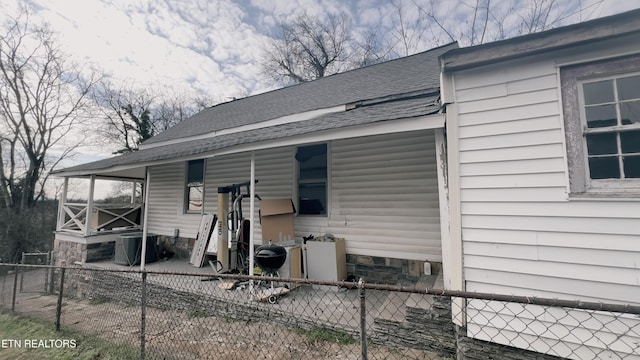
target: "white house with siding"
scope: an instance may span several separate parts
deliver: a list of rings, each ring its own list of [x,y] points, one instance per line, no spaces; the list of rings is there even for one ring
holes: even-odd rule
[[[444,176],[436,160],[442,159],[444,118],[440,105],[438,57],[458,45],[451,44],[422,53],[213,106],[145,142],[139,151],[58,171],[56,175],[69,179],[86,177],[91,184],[88,202],[74,205],[62,198],[59,224],[56,233],[56,247],[68,261],[89,262],[85,249],[113,240],[116,235],[107,227],[93,226],[88,215],[107,211],[92,199],[96,182],[100,179],[124,179],[146,184],[143,212],[135,225],[147,232],[168,238],[170,243],[180,239],[193,239],[197,235],[202,213],[217,213],[218,187],[251,181],[252,173],[256,180],[255,191],[263,199],[292,198],[298,211],[294,221],[296,239],[300,240],[303,236],[330,234],[345,239],[351,273],[365,272],[371,281],[393,282],[402,276],[419,277],[425,261],[442,262],[441,200],[447,196],[440,184]],[[257,219],[260,202],[256,200],[255,244],[263,241]],[[247,198],[244,209],[248,215],[249,203]]]
[[[480,46],[450,50],[441,57],[442,79],[442,100],[446,113],[450,230],[445,259],[445,286],[450,289],[502,294],[638,305],[640,301],[640,10]],[[467,336],[562,357],[578,359],[601,358],[640,358],[640,318],[628,316],[613,320],[596,313],[592,318],[602,320],[595,324],[577,311],[565,316],[529,306],[530,312],[515,318],[502,304],[466,303],[467,319],[457,318],[458,324],[466,328]],[[571,333],[550,329],[554,323],[564,323]],[[600,339],[612,340],[613,344],[606,352]]]

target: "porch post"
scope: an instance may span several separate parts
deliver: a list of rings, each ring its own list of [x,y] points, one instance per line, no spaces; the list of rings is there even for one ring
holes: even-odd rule
[[[132,191],[131,195],[130,204],[133,206],[135,204],[136,192],[137,187],[139,183],[135,181],[133,181],[131,182],[132,186]]]
[[[250,221],[249,244],[249,274],[247,275],[254,276],[253,268],[254,269],[254,236],[255,222],[254,222],[255,204],[255,151],[252,151],[251,154],[250,177]],[[253,282],[251,282],[251,287],[253,286]]]
[[[89,194],[87,206],[87,211],[85,219],[85,236],[89,236],[91,233],[91,219],[93,212],[94,193],[96,176],[91,174],[90,179]]]
[[[58,216],[57,231],[61,230],[64,224],[64,220],[66,216],[65,214],[64,205],[65,204],[67,200],[68,182],[68,177],[64,177],[64,181],[61,195],[60,195],[58,207]]]
[[[146,181],[145,184],[143,200],[143,221],[142,228],[143,226],[142,243],[141,255],[140,264],[140,270],[144,271],[146,259],[147,240],[148,232],[147,220],[148,218],[148,200],[150,188],[150,172],[148,167],[146,167],[145,170]]]

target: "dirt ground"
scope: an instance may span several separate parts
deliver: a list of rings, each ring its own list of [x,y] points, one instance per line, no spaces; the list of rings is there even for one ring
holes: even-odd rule
[[[311,334],[291,330],[284,327],[261,322],[243,321],[173,311],[163,311],[148,307],[146,313],[145,347],[147,358],[154,359],[351,359],[362,359],[360,343],[338,343],[340,339],[332,340],[318,339]],[[81,301],[64,298],[61,320],[62,325],[87,333],[93,334],[113,343],[125,343],[136,347],[140,346],[141,311],[139,307],[124,306],[108,302],[100,303],[85,300]],[[54,327],[57,296],[45,295],[27,290],[19,293],[16,299],[16,312],[50,321]],[[369,345],[367,350],[369,359],[440,359],[434,354],[429,352]],[[7,303],[6,295],[9,288],[3,286],[2,305],[11,307],[11,299]]]

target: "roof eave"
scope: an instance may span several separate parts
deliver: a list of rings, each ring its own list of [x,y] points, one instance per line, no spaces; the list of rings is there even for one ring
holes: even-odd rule
[[[536,55],[597,42],[628,35],[640,34],[640,9],[624,13],[537,33],[525,35],[505,40],[464,48],[454,49],[447,52],[440,57],[441,69],[446,72],[456,71]]]

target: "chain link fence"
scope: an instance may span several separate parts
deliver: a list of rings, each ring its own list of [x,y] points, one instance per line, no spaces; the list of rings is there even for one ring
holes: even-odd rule
[[[63,327],[94,335],[122,348],[137,349],[131,358],[158,359],[392,359],[554,359],[561,358],[584,359],[640,359],[640,307],[634,306],[506,296],[349,282],[322,282],[305,280],[227,275],[205,275],[128,270],[110,270],[79,267],[56,267],[30,265],[0,264],[2,307],[22,314],[47,320],[58,329]],[[53,269],[53,286],[47,286],[47,276]],[[42,289],[39,293],[25,292],[25,288]]]

